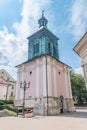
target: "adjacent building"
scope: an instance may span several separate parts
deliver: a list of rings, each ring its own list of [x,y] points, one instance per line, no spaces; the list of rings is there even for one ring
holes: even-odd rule
[[[84,35],[76,45],[74,48],[74,50],[81,58],[81,65],[83,68],[85,80],[86,84],[86,89],[87,87],[87,31]]]
[[[24,86],[24,80],[27,88],[25,94],[25,107],[33,107],[34,109],[34,114],[39,115],[56,115],[63,112],[68,111],[73,111],[74,109],[70,80],[70,67],[59,60],[58,41],[59,40],[47,27],[48,20],[45,18],[43,13],[42,12],[42,16],[38,21],[39,27],[37,31],[35,33],[28,37],[28,60],[25,62],[17,66],[18,72],[18,77],[17,81],[18,81],[17,85],[16,92],[15,106],[23,106],[24,93],[24,89],[21,88],[21,84],[23,88]]]
[[[6,100],[7,96],[7,92],[8,82],[7,82],[2,78],[0,78],[0,100]]]
[[[9,100],[14,100],[15,98],[16,85],[16,81],[6,70],[2,69],[0,69],[0,78],[2,79],[8,84],[6,88],[4,89],[8,89],[6,91],[6,98],[4,99]],[[0,94],[1,96],[1,92]]]

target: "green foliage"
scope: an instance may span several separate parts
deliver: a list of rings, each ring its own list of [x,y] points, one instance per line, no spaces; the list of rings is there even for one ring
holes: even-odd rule
[[[4,111],[6,111],[9,115],[13,116],[17,116],[17,113],[14,112],[7,109],[4,109]]]
[[[5,104],[13,104],[14,103],[13,100],[0,100],[0,102],[3,102]]]
[[[0,101],[0,105],[4,105],[4,102],[2,101]]]
[[[6,109],[10,111],[12,111],[16,113],[18,113],[18,109],[11,106],[13,104],[13,100],[0,100],[0,110]]]
[[[14,103],[13,100],[5,100],[5,103],[8,104],[13,104]]]
[[[22,112],[22,109],[20,109],[19,108],[18,113]]]
[[[21,113],[23,110],[22,108],[19,108],[18,111],[18,113]],[[23,111],[27,111],[27,109],[24,109],[25,110]]]
[[[4,106],[0,105],[0,110],[3,110],[4,108]]]
[[[74,101],[79,105],[81,105],[85,102],[87,102],[87,91],[85,85],[85,81],[82,75],[74,73],[72,70],[70,74],[71,80],[72,93]]]
[[[19,111],[17,110],[19,109],[8,106],[4,106],[4,109],[7,109],[13,111],[17,113]]]
[[[2,106],[1,104],[0,109],[1,110],[5,109],[10,110],[16,113],[18,113],[18,109],[10,106]]]

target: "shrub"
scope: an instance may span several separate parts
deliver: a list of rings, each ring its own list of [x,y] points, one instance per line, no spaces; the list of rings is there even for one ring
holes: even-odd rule
[[[17,113],[14,112],[7,109],[4,109],[4,111],[6,111],[9,115],[13,116],[17,116]]]
[[[14,103],[13,100],[4,100],[4,103],[9,104],[13,104]]]
[[[0,110],[3,110],[4,108],[4,106],[0,106]]]
[[[0,101],[0,105],[4,105],[4,102],[2,101]]]
[[[21,113],[23,110],[21,107],[19,110],[18,108],[18,112]],[[27,109],[23,109],[25,110],[23,111],[27,111]]]
[[[22,112],[22,109],[19,109],[18,111],[19,113]]]
[[[16,108],[15,108],[8,106],[0,106],[0,110],[6,109],[12,111],[16,113],[18,113],[18,109]]]
[[[5,104],[13,104],[15,102],[12,100],[0,100],[0,102],[3,102]]]

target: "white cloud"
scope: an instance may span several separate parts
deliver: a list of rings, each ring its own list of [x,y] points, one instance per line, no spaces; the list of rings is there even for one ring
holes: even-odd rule
[[[4,59],[2,58],[5,57],[4,60],[8,60],[9,63],[7,64],[11,63],[12,65],[16,65],[22,61],[20,60],[23,60],[22,56],[23,58],[24,56],[25,58],[24,53],[26,53],[27,47],[25,42],[23,40],[24,44],[22,44],[20,38],[19,38],[15,35],[12,33],[11,34],[5,26],[3,29],[3,30],[0,31],[0,54],[3,56],[0,58]]]
[[[19,4],[20,3],[24,0],[19,0]]]
[[[21,22],[17,22],[13,24],[13,26],[16,30],[18,36],[21,37],[22,35],[22,38],[26,38],[26,37],[30,35],[28,34],[31,34],[34,29],[35,31],[37,24],[37,20],[41,14],[42,9],[46,8],[49,4],[50,6],[51,0],[45,0],[47,1],[43,0],[42,1],[40,0],[35,0],[37,1],[33,0],[24,0],[23,2],[23,6],[21,14],[22,18]]]
[[[74,2],[72,4],[70,11],[70,27],[71,33],[76,37],[74,38],[79,39],[87,30],[87,0],[74,0]]]
[[[84,76],[83,69],[80,67],[74,70],[76,72],[74,73],[80,74]]]
[[[35,0],[37,1],[33,0],[19,0],[20,3],[23,2],[23,7],[21,13],[22,18],[20,22],[14,22],[12,26],[15,30],[15,34],[10,32],[8,28],[5,25],[1,31],[0,29],[0,68],[3,68],[7,70],[12,74],[13,74],[14,77],[16,77],[16,72],[14,66],[19,64],[22,63],[22,62],[27,60],[28,54],[27,55],[28,51],[27,43],[28,45],[26,38],[33,32],[31,31],[36,29],[37,21],[37,19],[40,17],[42,9],[46,9],[51,3],[52,0]]]
[[[3,68],[7,70],[12,74],[13,74],[13,77],[16,78],[16,72],[14,66],[18,65],[19,64],[27,59],[27,45],[25,41],[23,41],[15,35],[12,33],[10,33],[6,27],[3,27],[3,30],[0,31],[0,68]]]

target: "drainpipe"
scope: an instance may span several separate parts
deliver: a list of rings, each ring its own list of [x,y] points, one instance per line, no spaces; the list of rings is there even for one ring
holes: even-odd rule
[[[49,109],[48,102],[48,81],[47,68],[47,57],[45,55],[46,61],[46,87],[47,99],[47,117],[48,115],[48,107]]]

